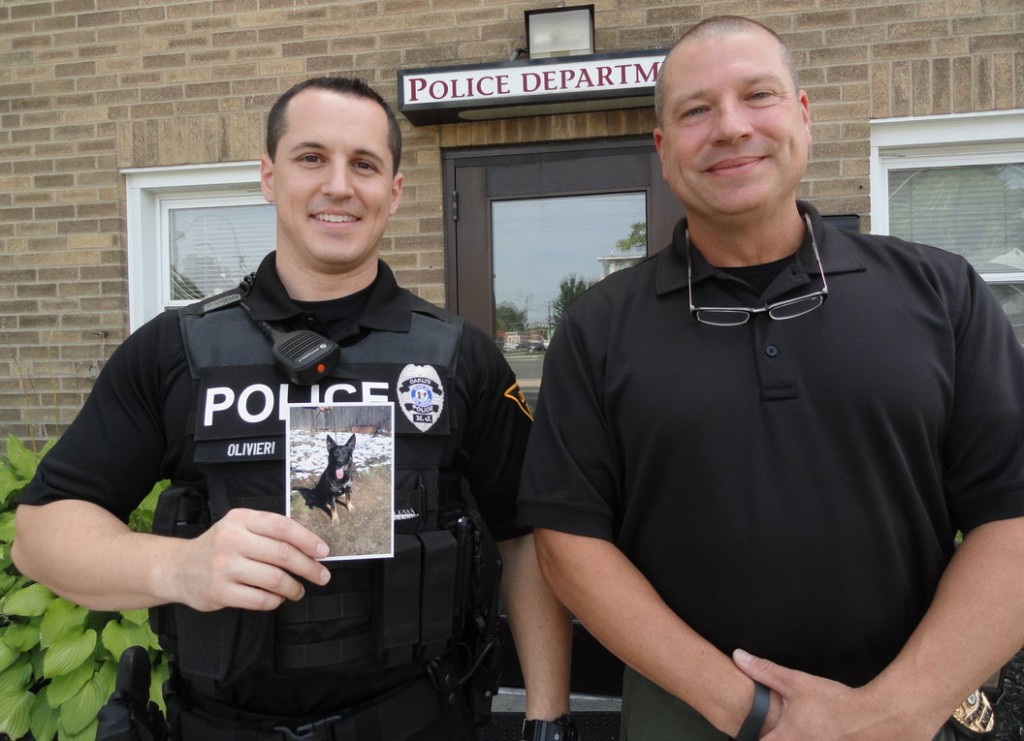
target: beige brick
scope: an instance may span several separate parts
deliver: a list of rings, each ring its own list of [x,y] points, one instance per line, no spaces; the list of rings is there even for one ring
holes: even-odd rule
[[[960,56],[968,53],[970,41],[968,37],[951,37],[949,38],[941,38],[935,40],[935,54],[938,59],[948,59],[955,56]]]
[[[952,109],[951,90],[951,70],[950,59],[934,59],[932,63],[932,93],[933,113],[938,114],[950,113]]]
[[[970,50],[972,54],[982,54],[1002,51],[1011,52],[1024,48],[1024,33],[1016,34],[997,34],[972,36],[970,42]]]
[[[154,0],[0,2],[0,267],[8,281],[0,283],[0,332],[6,317],[23,325],[10,357],[0,358],[0,427],[10,418],[27,433],[59,428],[89,391],[102,360],[126,334],[125,188],[118,168],[253,159],[261,154],[264,112],[283,89],[311,74],[345,71],[370,79],[393,103],[397,69],[481,62],[499,64],[524,41],[523,0],[382,0],[284,0],[193,2]],[[693,22],[713,13],[733,12],[758,18],[785,35],[812,99],[814,157],[800,191],[829,213],[858,213],[869,229],[868,148],[871,118],[1024,107],[1024,18],[1019,0],[771,0],[595,0],[599,52],[668,48]],[[381,247],[400,272],[400,280],[431,301],[444,301],[445,227],[442,147],[495,147],[622,136],[649,136],[655,121],[649,108],[418,127],[399,117],[405,139],[406,198]],[[19,372],[32,374],[33,419],[26,416]],[[61,356],[40,349],[44,330],[60,340]]]
[[[903,116],[910,115],[912,104],[912,90],[911,67],[909,62],[895,62],[891,65],[892,75],[892,116]]]
[[[889,38],[894,41],[899,41],[915,39],[930,39],[946,37],[950,34],[950,23],[946,20],[931,20],[929,21],[921,21],[894,23],[889,26]]]
[[[953,112],[965,112],[971,110],[972,100],[972,86],[973,82],[972,61],[971,57],[959,57],[952,60]]]
[[[1013,64],[1015,84],[1015,91],[1014,107],[1024,107],[1024,84],[1020,81],[1024,80],[1024,52],[1019,52],[1014,54],[1013,59]]]
[[[973,86],[975,94],[972,109],[977,110],[991,110],[994,104],[993,78],[992,61],[991,57],[981,57],[975,59],[973,71]]]

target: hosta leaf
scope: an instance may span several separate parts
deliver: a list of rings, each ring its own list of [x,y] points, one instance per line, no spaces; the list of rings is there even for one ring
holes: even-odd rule
[[[58,598],[51,603],[39,625],[39,642],[45,648],[62,636],[68,633],[79,633],[79,629],[85,624],[85,620],[89,615],[89,609]]]
[[[148,623],[149,613],[148,609],[139,609],[135,610],[127,610],[122,612],[123,617],[123,621],[128,621],[140,625]]]
[[[103,631],[103,643],[115,659],[119,659],[124,650],[131,646],[140,646],[148,650],[150,642],[150,634],[145,627],[126,621],[117,622],[111,621]]]
[[[13,509],[0,514],[0,542],[4,542],[8,543],[14,540],[15,528],[14,524],[15,520]]]
[[[12,467],[0,460],[0,492],[6,493],[22,486],[24,483],[16,474]]]
[[[69,632],[75,632],[84,625],[89,613],[88,609],[74,604],[62,598],[58,598],[51,603],[42,620],[39,629],[41,646],[45,647],[49,646],[62,635]]]
[[[110,652],[113,657],[119,658],[125,649],[132,645],[131,638],[127,631],[123,626],[123,622],[111,621],[103,628],[101,636],[102,645]]]
[[[163,661],[154,666],[151,673],[150,692],[150,700],[154,702],[164,711],[166,711],[166,706],[162,691],[164,683],[168,681],[169,677],[169,667],[167,662]]]
[[[0,672],[4,671],[18,660],[21,655],[20,651],[12,647],[0,639]]]
[[[116,663],[112,661],[108,661],[102,663],[95,675],[95,679],[98,690],[100,694],[104,699],[105,704],[116,689],[117,671],[118,667]]]
[[[97,634],[92,628],[75,634],[66,634],[55,641],[46,651],[43,661],[43,674],[47,677],[55,677],[67,674],[82,664],[85,660],[90,659],[97,642]]]
[[[93,722],[79,733],[71,733],[65,730],[58,724],[58,741],[94,741],[96,736],[98,725],[98,720],[94,720]]]
[[[53,712],[47,700],[48,687],[43,687],[37,694],[32,706],[30,714],[30,730],[35,741],[52,741],[57,732],[57,714]]]
[[[50,590],[38,583],[32,582],[8,595],[0,605],[0,611],[10,615],[15,615],[27,617],[35,617],[44,614],[50,604],[56,597]]]
[[[28,732],[31,708],[35,697],[32,693],[24,689],[15,689],[13,690],[0,691],[0,732],[5,733],[13,739],[20,739]]]
[[[6,573],[0,573],[0,594],[7,594],[22,577],[20,577],[14,574]]]
[[[31,684],[33,679],[33,672],[31,664],[26,657],[0,673],[0,691],[20,689],[28,688]]]
[[[79,692],[60,706],[60,725],[70,734],[80,734],[90,723],[95,721],[101,708],[108,698],[108,694],[104,693],[104,688],[94,675],[85,683]]]
[[[51,707],[55,708],[61,705],[76,694],[95,674],[95,662],[86,661],[67,674],[53,678],[49,686],[48,701]]]
[[[32,623],[16,623],[8,625],[4,631],[0,641],[20,652],[25,652],[30,650],[39,644],[39,629],[34,620]]]
[[[150,648],[155,649],[162,652],[162,648],[160,644],[158,636],[153,631],[151,625],[147,622],[142,626],[148,638],[146,645]]]

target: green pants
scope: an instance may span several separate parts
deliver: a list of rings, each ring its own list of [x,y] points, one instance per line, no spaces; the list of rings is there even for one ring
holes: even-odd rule
[[[624,674],[620,737],[620,741],[729,741],[729,737],[716,729],[693,708],[627,667]],[[933,741],[957,741],[965,737],[956,735],[949,726],[944,726]]]
[[[716,729],[693,708],[627,667],[624,672],[620,741],[729,741],[729,737]]]

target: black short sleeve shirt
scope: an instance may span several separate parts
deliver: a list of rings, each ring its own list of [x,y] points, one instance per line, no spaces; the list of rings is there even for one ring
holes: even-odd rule
[[[926,610],[952,551],[955,531],[1024,513],[1024,356],[1005,316],[987,286],[963,259],[931,247],[831,228],[807,204],[800,204],[811,216],[830,293],[822,307],[795,319],[776,321],[759,314],[740,327],[701,325],[690,315],[682,223],[671,247],[632,269],[612,274],[570,306],[551,342],[520,493],[520,523],[614,541],[682,618],[724,652],[739,647],[800,669],[857,685],[874,677],[897,653]],[[800,295],[822,287],[813,253],[806,245],[761,294],[692,253],[694,303],[711,306],[755,306]]]

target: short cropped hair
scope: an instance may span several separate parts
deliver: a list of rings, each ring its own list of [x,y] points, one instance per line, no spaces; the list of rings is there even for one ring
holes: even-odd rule
[[[683,34],[666,56],[666,60],[678,48],[686,42],[695,39],[715,36],[721,37],[754,31],[765,32],[777,41],[781,49],[783,61],[789,71],[795,90],[799,90],[799,75],[789,47],[776,31],[761,23],[746,17],[734,15],[718,15],[703,20]],[[656,120],[660,126],[662,120],[664,101],[664,82],[666,65],[662,64],[655,87],[655,108]]]
[[[362,80],[337,76],[312,78],[293,86],[279,97],[268,113],[266,135],[266,149],[271,161],[275,160],[278,143],[287,128],[287,106],[294,96],[306,89],[318,89],[372,100],[382,107],[387,117],[388,125],[388,144],[393,160],[393,174],[397,174],[399,168],[402,150],[402,139],[400,129],[394,112],[381,95]]]

